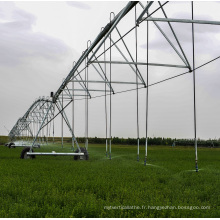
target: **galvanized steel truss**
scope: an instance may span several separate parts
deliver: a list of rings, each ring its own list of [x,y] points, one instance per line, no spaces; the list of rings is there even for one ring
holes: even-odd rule
[[[73,67],[52,98],[51,103],[52,108],[49,115],[48,105],[49,101],[43,104],[47,106],[44,110],[40,108],[40,114],[38,112],[40,104],[33,113],[31,117],[19,119],[9,135],[12,138],[20,136],[24,130],[30,130],[30,123],[34,121],[41,124],[37,132],[39,132],[58,115],[54,115],[54,105],[56,105],[59,112],[69,128],[73,138],[73,148],[75,143],[74,130],[74,108],[76,100],[85,99],[85,146],[88,150],[88,128],[89,106],[88,100],[97,97],[105,96],[106,140],[106,154],[111,158],[111,99],[113,94],[134,90],[137,90],[137,160],[139,160],[139,143],[138,90],[146,88],[146,135],[145,158],[145,166],[147,159],[148,117],[148,88],[154,85],[189,73],[193,73],[194,96],[194,125],[195,129],[194,134],[195,138],[196,164],[196,169],[198,172],[197,159],[196,114],[195,97],[195,70],[209,63],[208,62],[198,67],[195,66],[195,52],[193,48],[193,66],[190,65],[189,59],[186,54],[176,32],[174,31],[173,22],[188,23],[192,25],[192,43],[194,49],[194,24],[220,25],[220,21],[214,21],[194,20],[193,15],[193,1],[191,4],[192,19],[180,19],[168,18],[165,8],[168,2],[163,3],[150,1],[144,4],[140,2],[128,2],[126,6],[116,15],[112,12],[110,14],[110,21],[105,27],[101,28],[101,31],[93,42],[88,41],[86,50],[82,54],[78,61],[73,63]],[[149,62],[148,55],[149,57],[149,22],[152,22],[182,62],[182,64],[156,63]],[[157,82],[150,85],[148,81],[149,66],[187,69],[184,73]],[[137,56],[138,50],[137,44],[138,38],[138,30],[140,26],[146,26],[147,52],[147,57],[145,62],[139,61]],[[122,80],[112,80],[112,65],[124,65],[128,66],[135,77],[133,81],[129,81],[125,78]],[[134,22],[132,27],[124,34],[121,33],[120,24],[128,15],[134,13]],[[73,113],[72,118],[72,127],[64,110],[72,102]],[[160,22],[167,23],[174,38],[175,42],[165,32],[159,24]],[[121,56],[121,60],[112,60],[112,50],[115,50]],[[116,84],[127,86],[135,86],[135,87],[119,91],[115,87]],[[129,42],[124,39],[133,31],[134,37],[133,41]],[[157,11],[161,11],[164,17],[160,18],[152,17]],[[140,66],[146,66],[147,74],[141,72]],[[135,52],[129,49],[130,45],[135,45]],[[110,101],[110,106],[107,110],[107,96]],[[64,107],[64,101],[68,102]],[[175,4],[174,1],[169,4]],[[109,116],[109,121],[106,117]],[[219,58],[218,57],[210,62]],[[145,82],[144,78],[147,78]]]

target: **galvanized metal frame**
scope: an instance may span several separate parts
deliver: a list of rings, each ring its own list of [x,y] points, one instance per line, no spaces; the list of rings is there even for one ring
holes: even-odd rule
[[[193,15],[193,2],[192,5],[192,19],[174,19],[168,18],[164,8],[167,2],[162,4],[158,1],[159,7],[150,13],[149,11],[153,2],[149,1],[145,7],[141,2],[130,2],[115,16],[113,12],[110,13],[110,21],[101,31],[93,42],[87,41],[87,47],[77,62],[75,62],[72,69],[54,95],[51,100],[42,98],[37,101],[30,107],[23,117],[18,120],[12,129],[9,134],[12,140],[21,136],[26,132],[26,136],[30,135],[33,139],[32,149],[43,128],[55,118],[53,105],[56,105],[62,117],[62,121],[64,120],[69,128],[73,138],[72,146],[74,150],[74,142],[80,153],[80,148],[75,138],[74,131],[74,114],[75,96],[80,96],[85,97],[85,135],[86,141],[85,145],[88,150],[88,116],[89,112],[88,105],[88,99],[101,96],[93,96],[92,92],[104,92],[105,100],[106,135],[106,153],[111,160],[111,122],[112,94],[117,94],[111,84],[136,85],[137,97],[137,120],[138,162],[139,160],[139,145],[138,90],[142,88],[146,88],[146,133],[145,156],[145,166],[147,161],[147,148],[148,126],[148,111],[149,87],[188,73],[193,72],[194,98],[194,113],[196,168],[198,172],[197,155],[196,120],[195,91],[195,70],[209,63],[204,64],[199,67],[195,67],[194,34],[194,24],[220,25],[220,21],[214,21],[194,20]],[[148,63],[149,49],[148,43],[149,39],[149,22],[153,22],[160,32],[183,62],[185,65],[180,65],[156,63]],[[187,23],[192,23],[193,61],[193,69],[190,64],[181,44],[172,26],[172,22]],[[156,66],[178,68],[188,68],[188,72],[183,73],[152,84],[148,85],[149,66]],[[136,75],[136,82],[116,81],[112,81],[111,73],[111,64],[121,64],[130,66],[132,70]],[[147,22],[147,58],[146,62],[138,62],[137,55],[137,31],[139,26],[143,24],[143,20]],[[135,25],[127,33],[122,36],[119,30],[118,25],[124,16],[135,7]],[[134,59],[123,38],[133,30],[135,30],[136,57]],[[169,38],[156,22],[167,22],[181,52],[177,49]],[[89,79],[89,68],[90,64],[94,68],[102,80],[97,80]],[[72,129],[64,110],[72,101]],[[111,51],[114,46],[125,61],[113,61]],[[140,65],[145,65],[147,72],[147,80],[145,82],[138,67]],[[89,89],[90,83],[98,84],[104,82],[105,89]],[[107,95],[110,100],[109,118],[109,137],[107,137],[108,130],[107,109]],[[128,59],[117,44],[120,40],[128,53],[130,58]],[[159,10],[161,10],[165,18],[153,18],[152,15]],[[113,41],[112,33],[114,31],[118,32],[119,39]],[[110,79],[107,78],[106,63],[110,68]],[[137,16],[136,8],[139,4],[142,9],[141,13]],[[104,50],[100,55],[96,55],[99,50],[104,46]],[[64,100],[71,100],[64,108],[63,103]],[[109,60],[106,59],[106,52],[109,51],[110,55]],[[37,124],[37,134],[34,138],[36,127],[32,123]],[[107,49],[105,43],[109,40],[109,46]],[[104,56],[104,61],[99,60],[100,56]],[[83,61],[85,66],[82,70],[78,69],[83,65]],[[85,71],[85,79],[80,75]],[[75,87],[76,83],[80,85],[81,89]],[[75,93],[76,91],[83,92],[79,94]],[[108,151],[108,138],[109,140],[109,154]],[[104,70],[101,65],[101,64],[104,64]],[[94,65],[98,63],[98,68]],[[71,84],[72,88],[67,87]],[[47,129],[46,127],[48,137],[48,126]],[[63,129],[62,131],[62,139],[63,137]],[[148,16],[144,17],[145,13]],[[139,85],[144,86],[139,88]],[[105,88],[108,86],[109,90]],[[40,153],[37,155],[43,155]],[[51,155],[49,152],[47,155]]]

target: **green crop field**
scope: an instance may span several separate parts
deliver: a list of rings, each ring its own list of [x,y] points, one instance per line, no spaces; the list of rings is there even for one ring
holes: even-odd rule
[[[23,160],[19,158],[22,148],[11,149],[0,145],[0,217],[32,217],[121,217],[220,217],[220,148],[198,148],[199,166],[199,173],[194,172],[194,147],[179,147],[153,146],[149,147],[148,156],[148,165],[144,167],[144,146],[140,146],[140,162],[136,162],[136,146],[125,146],[116,145],[112,146],[112,160],[106,159],[104,145],[95,145],[89,144],[90,159],[87,161],[74,161],[72,156],[61,156],[57,157],[43,156],[36,156],[36,159],[31,159]],[[42,151],[71,152],[69,144],[62,149],[57,145],[44,146],[34,151]]]

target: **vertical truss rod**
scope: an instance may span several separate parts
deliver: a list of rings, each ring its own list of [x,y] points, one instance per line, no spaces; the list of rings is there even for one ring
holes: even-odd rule
[[[85,127],[85,149],[87,146],[86,147],[87,142],[87,126],[86,128],[87,124],[87,100],[86,99],[87,97],[85,92],[85,125],[84,123]],[[85,71],[85,84],[87,89],[88,89],[87,86],[87,82],[88,84],[87,79],[88,81],[87,76],[87,67],[86,63],[87,65],[86,59],[87,61],[87,56],[85,59],[85,68],[86,66]]]
[[[110,91],[110,108],[109,113],[110,117],[109,122],[110,126],[109,127],[109,135],[110,133],[109,137],[110,135],[109,140],[109,158],[111,161],[111,147],[112,133],[111,135],[112,129],[112,94]],[[110,63],[111,61],[112,52],[111,43],[111,31],[109,35],[110,37],[110,51],[109,49],[110,55]],[[110,75],[110,86],[111,84],[112,79],[111,66],[111,62],[109,66],[110,67],[110,71],[109,69]],[[112,11],[110,14],[110,23],[111,21],[111,14],[115,15],[114,14]]]
[[[62,138],[61,136],[62,144],[62,149],[63,147],[63,110],[62,110],[61,114],[61,132]],[[62,93],[62,99],[61,110],[62,108],[63,109],[63,91]]]
[[[195,164],[196,172],[198,172],[198,164],[197,147],[197,140],[196,123],[196,90],[195,86],[196,88],[195,82],[196,78],[195,80],[195,54],[194,37],[194,25],[192,22],[192,39],[193,55],[193,85],[194,101],[194,138],[195,144],[194,142],[195,146]],[[192,20],[194,19],[193,8],[193,1],[191,2],[192,10]]]
[[[73,120],[75,120],[74,115],[75,117],[75,112],[74,109],[75,111],[74,107],[75,109],[74,103],[75,105],[74,101],[75,102],[74,98],[75,100],[74,93],[74,81],[72,81],[72,129],[74,134],[74,125],[75,121]],[[72,148],[74,152],[74,141],[72,138]]]
[[[88,97],[87,95],[85,100],[86,104],[86,112],[85,110],[86,114],[86,124],[85,129],[86,127],[85,131],[86,135],[86,141],[85,146],[88,151]],[[87,79],[86,86],[87,84],[87,88],[89,91],[88,84],[89,86],[88,81],[88,67],[87,62],[88,64],[87,60],[88,62],[88,55],[85,60],[86,64],[85,75],[86,81]],[[89,39],[87,42],[87,50],[89,46],[88,43],[90,42],[91,45],[91,41]]]
[[[136,96],[137,94],[136,99],[137,103],[136,103],[137,119],[137,160],[139,163],[139,100],[138,85],[138,81],[137,66],[137,51],[138,53],[137,48],[137,26],[135,26],[135,40],[136,56],[136,66],[135,64],[136,70]],[[136,24],[137,14],[137,10],[135,5],[135,22]]]
[[[53,145],[54,143],[54,119],[53,121]],[[55,110],[54,113],[55,115]],[[54,115],[53,116],[54,118]]]
[[[145,145],[145,156],[144,165],[146,166],[147,160],[147,156],[148,144],[148,140],[147,142],[148,138],[148,102],[149,92],[149,88],[148,88],[149,86],[148,81],[149,83],[148,79],[149,69],[147,64],[147,79],[146,82],[147,80],[146,96],[146,130]],[[149,58],[149,25],[147,20],[147,62],[148,64]]]
[[[48,118],[47,116],[47,120],[46,131],[46,142],[48,146],[48,138],[49,134],[48,127]]]
[[[107,104],[106,89],[106,82],[107,78],[105,78],[105,117],[106,133],[106,158],[108,155],[108,135],[107,137],[108,133],[108,129],[107,125],[108,127],[107,111]],[[104,61],[106,61],[106,55],[105,48],[106,50],[105,45],[105,41],[104,43]],[[107,74],[106,71],[106,62],[104,65],[105,76]]]

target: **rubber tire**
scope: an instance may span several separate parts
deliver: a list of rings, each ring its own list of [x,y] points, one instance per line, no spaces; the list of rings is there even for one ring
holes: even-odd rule
[[[22,151],[20,157],[22,159],[35,159],[35,155],[33,155],[27,156],[26,153],[30,151],[30,147],[25,147]],[[34,152],[33,149],[32,152]]]
[[[15,148],[15,144],[12,142],[8,144],[8,147],[11,148]]]
[[[89,155],[87,150],[85,149],[87,148],[81,147],[80,148],[81,152],[85,154],[82,156],[75,155],[74,158],[74,160],[81,160],[79,159],[84,160],[89,160]],[[77,148],[75,152],[75,153],[79,153],[79,149]]]

